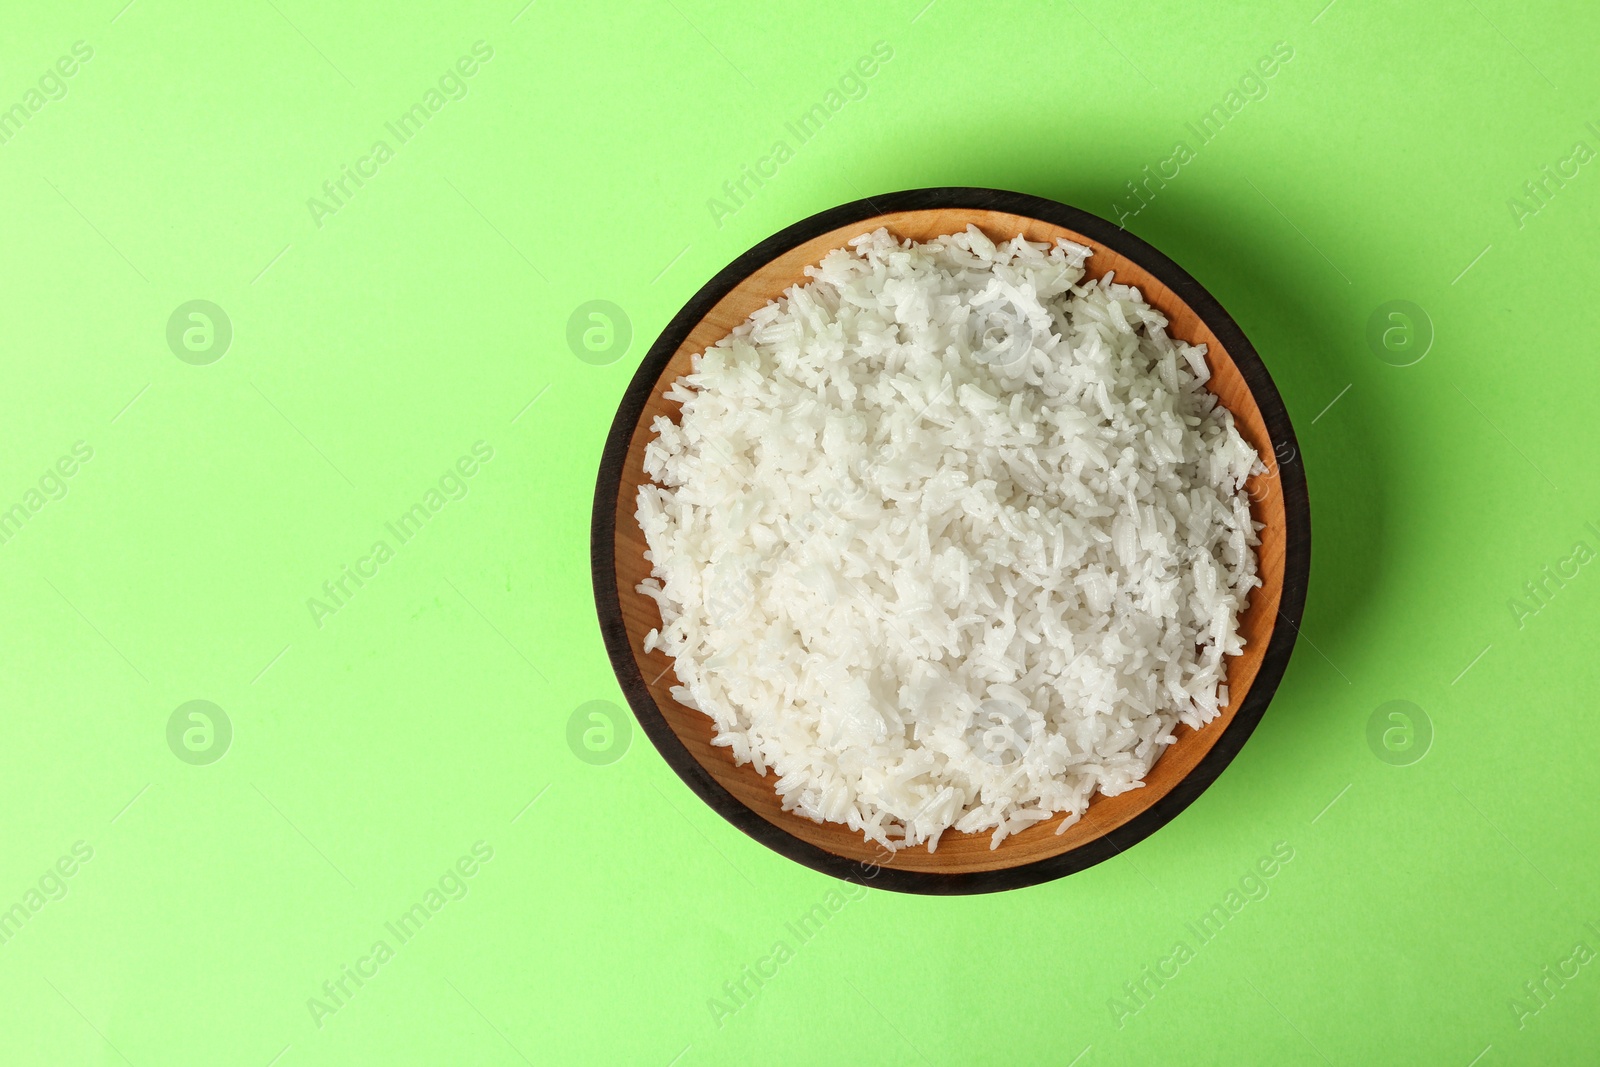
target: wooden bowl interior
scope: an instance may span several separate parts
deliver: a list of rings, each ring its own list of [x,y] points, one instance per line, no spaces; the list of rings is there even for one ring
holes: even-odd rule
[[[1259,407],[1232,359],[1207,324],[1178,296],[1135,262],[1072,230],[1027,217],[983,209],[930,209],[888,213],[828,232],[791,249],[748,276],[710,310],[674,354],[652,392],[629,441],[615,513],[614,563],[624,625],[637,667],[665,721],[693,757],[735,798],[773,825],[817,847],[850,860],[910,871],[948,873],[991,871],[1039,861],[1068,852],[1130,821],[1161,799],[1199,763],[1230,724],[1251,687],[1273,633],[1285,576],[1285,516],[1282,490],[1272,444]],[[1079,822],[1058,836],[1059,817],[1046,820],[989,848],[990,833],[945,832],[933,854],[920,847],[890,853],[839,823],[818,823],[784,810],[774,788],[776,774],[758,775],[751,765],[736,766],[728,748],[712,746],[712,720],[674,700],[669,688],[676,683],[671,657],[660,651],[642,652],[645,633],[663,624],[654,600],[634,591],[651,570],[643,555],[647,545],[634,517],[644,451],[656,416],[678,420],[681,407],[662,396],[669,383],[691,371],[691,360],[789,287],[806,281],[803,270],[855,237],[883,225],[895,237],[923,241],[962,230],[971,223],[997,243],[1021,234],[1031,241],[1052,241],[1060,236],[1095,249],[1087,273],[1097,278],[1113,270],[1118,281],[1138,286],[1146,301],[1168,317],[1171,336],[1206,345],[1212,377],[1207,386],[1232,413],[1241,435],[1256,448],[1268,469],[1248,482],[1254,520],[1263,524],[1257,562],[1263,586],[1253,591],[1240,625],[1246,643],[1242,654],[1228,660],[1229,704],[1217,719],[1198,731],[1179,725],[1175,743],[1158,759],[1141,788],[1113,797],[1096,796]]]

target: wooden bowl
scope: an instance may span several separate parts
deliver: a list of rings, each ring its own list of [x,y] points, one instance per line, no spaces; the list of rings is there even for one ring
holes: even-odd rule
[[[712,278],[675,317],[650,349],[623,397],[601,460],[594,503],[591,544],[593,581],[602,632],[619,682],[646,735],[694,793],[747,834],[787,857],[842,879],[900,891],[939,894],[986,892],[1034,884],[1084,869],[1126,849],[1171,820],[1217,778],[1259,722],[1292,654],[1305,597],[1310,555],[1309,502],[1296,440],[1278,392],[1253,348],[1229,315],[1189,274],[1142,241],[1098,216],[1033,196],[985,189],[939,188],[888,194],[822,212],[763,241]],[[945,832],[933,854],[918,846],[891,853],[841,824],[816,822],[782,809],[772,775],[735,764],[728,748],[712,746],[712,720],[672,699],[671,657],[641,651],[645,633],[662,624],[655,601],[634,591],[651,570],[642,555],[646,545],[634,517],[643,454],[655,416],[678,417],[678,406],[662,397],[669,383],[690,371],[691,360],[791,285],[804,282],[803,268],[855,237],[883,225],[896,237],[922,241],[961,230],[972,223],[998,243],[1020,233],[1033,242],[1063,237],[1095,249],[1087,268],[1094,278],[1112,270],[1169,319],[1171,336],[1207,346],[1211,388],[1269,467],[1248,482],[1254,518],[1264,525],[1257,557],[1263,586],[1253,592],[1240,624],[1246,648],[1228,662],[1229,705],[1216,720],[1197,731],[1182,725],[1140,788],[1115,797],[1096,796],[1079,822],[1058,836],[1056,816],[989,847],[990,833]]]

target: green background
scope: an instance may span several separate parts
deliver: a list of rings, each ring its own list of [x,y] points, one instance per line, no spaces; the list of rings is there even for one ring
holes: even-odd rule
[[[231,6],[112,0],[8,9],[0,53],[0,108],[24,108],[0,151],[0,303],[8,368],[0,401],[0,508],[23,507],[0,552],[6,639],[0,643],[0,908],[23,907],[0,953],[0,1061],[8,1064],[790,1063],[1592,1063],[1600,1026],[1600,925],[1595,640],[1600,613],[1595,346],[1588,311],[1599,275],[1600,167],[1574,146],[1600,147],[1593,6],[1469,0],[1398,10],[1374,0],[1299,0],[1221,12],[1172,3],[730,5],[664,0],[615,7],[471,1],[444,12],[259,0]],[[1313,500],[1315,557],[1302,641],[1267,717],[1229,771],[1175,822],[1121,857],[1050,885],[960,900],[859,894],[753,843],[699,803],[626,719],[570,744],[569,720],[591,700],[622,704],[595,622],[587,569],[595,466],[617,401],[652,338],[707,277],[769,233],[823,208],[888,189],[957,184],[1019,189],[1105,214],[1183,141],[1194,156],[1126,225],[1185,266],[1230,310],[1263,354],[1297,426]],[[197,298],[220,305],[233,332],[222,358],[197,366],[168,346],[168,318]],[[568,317],[592,299],[622,308],[632,342],[610,360],[568,345]],[[893,52],[805,145],[785,131],[880,42]],[[405,143],[386,130],[481,41],[492,53]],[[1204,945],[1189,929],[1277,847],[1294,854]],[[707,204],[782,137],[793,155],[729,215]],[[779,942],[792,951],[731,1018],[710,1003]],[[327,1014],[307,1003],[383,939],[395,951]],[[168,744],[168,719],[192,699],[220,707],[233,735],[196,733]],[[386,929],[441,881],[454,893],[404,945]],[[1373,314],[1395,299],[1419,306],[1391,337],[1401,357],[1367,341]],[[307,604],[348,565],[377,571],[319,618]],[[27,95],[78,40],[92,50],[54,98]],[[371,175],[321,212],[307,204],[348,165]],[[785,925],[828,902],[844,905],[804,944]],[[430,517],[404,545],[385,527],[420,502]],[[1193,956],[1159,985],[1145,975],[1182,940]],[[1246,78],[1280,41],[1294,52],[1260,87]],[[478,441],[493,454],[459,484],[446,476]],[[1228,120],[1206,144],[1189,128],[1216,104]]]

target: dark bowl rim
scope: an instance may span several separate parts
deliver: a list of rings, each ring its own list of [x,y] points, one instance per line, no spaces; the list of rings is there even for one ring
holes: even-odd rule
[[[692,791],[730,823],[771,850],[821,873],[866,886],[916,894],[959,895],[1024,888],[1079,872],[1127,850],[1175,818],[1220,776],[1257,727],[1281,680],[1296,643],[1308,586],[1310,563],[1310,502],[1297,440],[1280,395],[1258,353],[1229,314],[1201,284],[1164,254],[1118,225],[1080,209],[1029,194],[984,188],[940,187],[900,191],[861,199],[811,215],[758,243],[712,277],[671,320],[644,357],[622,397],[605,443],[597,477],[591,526],[591,575],[601,632],[618,682],[639,724],[663,758]],[[771,823],[733,796],[693,757],[666,722],[636,664],[622,616],[614,563],[615,515],[626,451],[646,402],[674,353],[712,307],[759,267],[815,237],[886,213],[943,208],[994,210],[1058,225],[1086,236],[1140,265],[1193,309],[1226,349],[1259,406],[1278,465],[1285,507],[1285,573],[1276,625],[1248,695],[1209,752],[1163,798],[1123,825],[1062,854],[1003,869],[949,874],[895,869],[830,853]]]

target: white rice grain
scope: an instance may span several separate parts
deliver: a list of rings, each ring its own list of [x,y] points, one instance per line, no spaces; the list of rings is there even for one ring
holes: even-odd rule
[[[644,642],[674,657],[677,699],[707,714],[736,761],[774,772],[785,809],[844,824],[890,849],[937,842],[944,830],[991,833],[991,843],[1064,812],[1058,831],[1077,821],[1096,792],[1111,796],[1137,787],[1182,722],[1200,728],[1226,705],[1226,658],[1243,650],[1237,622],[1256,579],[1256,532],[1242,485],[1261,461],[1208,390],[1204,348],[1168,338],[1165,318],[1128,285],[1084,275],[1090,249],[1070,243],[993,242],[974,228],[922,244],[895,241],[884,229],[855,239],[707,351],[667,393],[683,405],[681,421],[655,420],[636,511],[654,573],[638,590],[658,601],[664,625]]]

